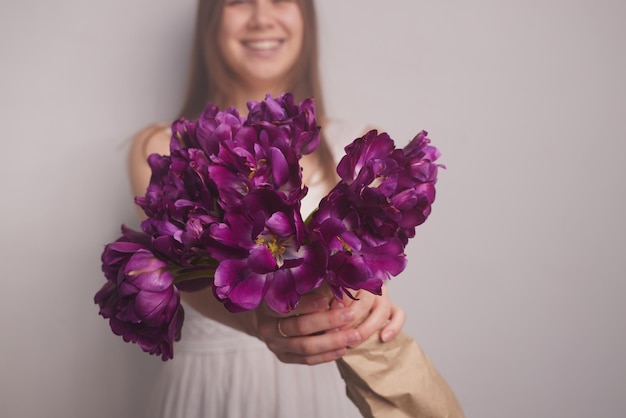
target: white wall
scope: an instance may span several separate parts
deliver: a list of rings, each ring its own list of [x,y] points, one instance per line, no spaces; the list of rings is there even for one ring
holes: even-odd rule
[[[626,106],[625,3],[615,0],[473,1],[416,2],[409,0],[319,0],[325,89],[331,115],[382,127],[402,144],[420,129],[427,129],[448,168],[441,173],[434,213],[410,245],[408,271],[391,282],[392,296],[409,314],[406,330],[420,342],[453,387],[470,417],[621,417],[626,415],[626,328],[624,324],[626,225],[622,211],[626,201],[623,122]],[[135,215],[126,180],[125,161],[128,137],[149,122],[168,119],[178,107],[186,68],[194,0],[139,0],[127,1],[36,0],[0,2],[0,119],[5,137],[0,143],[0,258],[3,268],[0,301],[0,417],[135,417],[159,361],[113,335],[91,300],[102,283],[99,257],[104,244],[117,237],[119,223],[133,223]]]

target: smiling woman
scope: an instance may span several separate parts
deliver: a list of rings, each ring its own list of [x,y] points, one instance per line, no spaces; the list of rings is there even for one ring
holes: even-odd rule
[[[404,311],[391,303],[385,290],[380,297],[367,292],[357,293],[357,301],[347,298],[331,301],[328,294],[310,293],[288,306],[268,302],[248,311],[232,314],[214,296],[226,298],[232,303],[248,303],[245,286],[239,286],[250,264],[260,264],[252,248],[269,255],[261,267],[271,281],[287,270],[283,262],[286,253],[293,257],[285,228],[274,228],[276,217],[268,220],[268,233],[259,235],[258,240],[246,243],[250,256],[224,261],[215,276],[213,287],[193,292],[181,292],[185,315],[180,341],[175,346],[173,359],[165,363],[154,390],[147,416],[152,418],[221,417],[355,417],[360,415],[346,395],[346,389],[334,361],[372,336],[383,341],[393,340],[400,332],[405,320]],[[180,116],[196,120],[209,101],[224,109],[232,106],[245,116],[248,101],[259,101],[269,94],[277,98],[282,92],[292,92],[297,103],[314,96],[317,120],[323,123],[325,119],[317,63],[316,19],[313,0],[287,1],[265,0],[234,1],[230,0],[199,0],[188,95]],[[151,153],[168,154],[171,132],[166,125],[152,125],[136,135],[130,154],[131,181],[135,195],[144,196],[152,173],[146,159]],[[323,135],[316,151],[301,158],[302,180],[310,188],[300,210],[305,218],[336,182],[334,172],[335,162]],[[324,266],[311,266],[305,254],[289,274],[306,275]],[[214,237],[226,246],[232,243],[227,228]],[[259,199],[250,207],[261,208],[273,202],[260,194]],[[247,228],[244,221],[236,222],[238,229]]]

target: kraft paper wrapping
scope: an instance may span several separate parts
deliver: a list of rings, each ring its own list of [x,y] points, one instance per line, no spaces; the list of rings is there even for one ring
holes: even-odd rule
[[[463,411],[451,389],[434,367],[415,340],[406,334],[402,333],[390,342],[382,343],[375,334],[358,347],[349,350],[347,354],[336,362],[346,385],[347,395],[358,408],[365,418],[464,418]]]

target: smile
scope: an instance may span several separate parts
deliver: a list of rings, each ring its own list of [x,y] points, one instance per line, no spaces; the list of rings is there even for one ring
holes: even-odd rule
[[[243,44],[246,47],[253,50],[262,51],[274,50],[281,46],[283,42],[282,40],[256,40],[252,41],[244,41]]]

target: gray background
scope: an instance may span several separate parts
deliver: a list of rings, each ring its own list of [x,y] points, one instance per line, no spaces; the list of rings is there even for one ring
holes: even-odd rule
[[[626,74],[626,3],[617,0],[465,1],[323,0],[319,2],[324,83],[330,114],[343,120],[373,125],[388,131],[402,145],[421,129],[428,130],[448,169],[441,173],[434,213],[409,246],[408,271],[390,283],[393,298],[408,311],[407,329],[422,345],[455,390],[469,417],[626,417],[626,328],[624,324],[626,224],[624,215]],[[159,361],[113,335],[91,299],[103,282],[99,259],[104,244],[118,237],[119,223],[136,223],[126,176],[126,155],[129,137],[146,124],[170,118],[179,107],[186,70],[194,0],[148,0],[89,2],[82,0],[1,1],[0,6],[0,118],[3,138],[0,142],[0,254],[2,265],[0,300],[0,417],[135,417]]]

